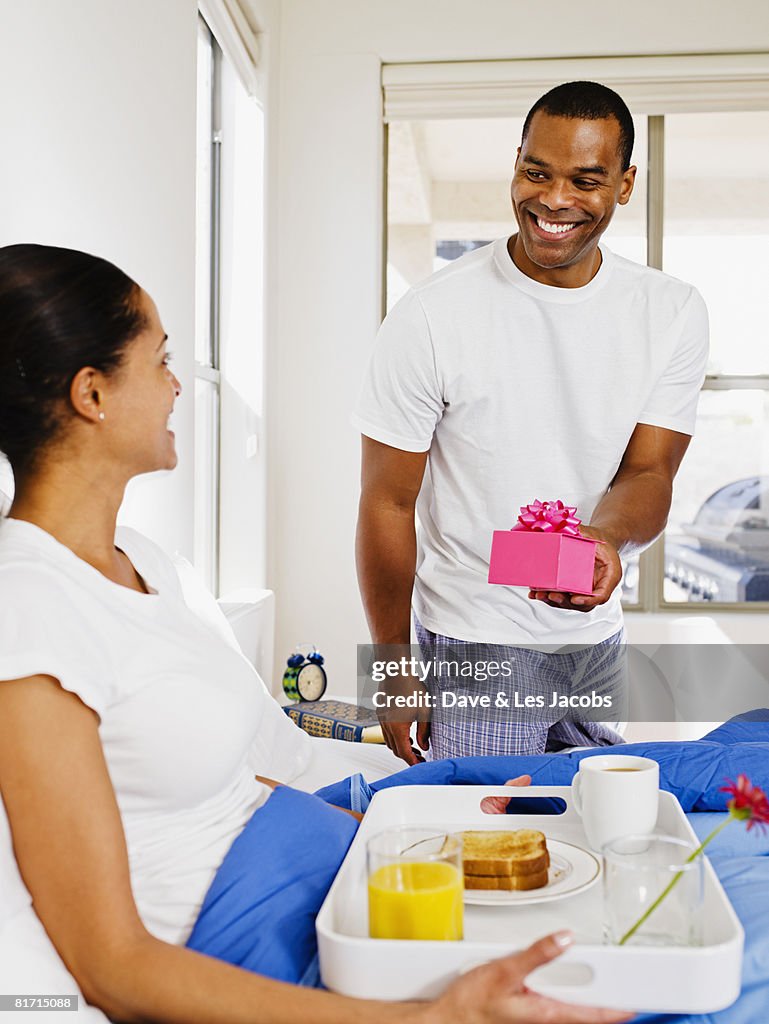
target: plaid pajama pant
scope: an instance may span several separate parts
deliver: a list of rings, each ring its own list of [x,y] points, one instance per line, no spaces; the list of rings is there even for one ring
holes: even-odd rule
[[[463,756],[537,754],[579,746],[606,746],[625,742],[607,719],[621,720],[626,686],[626,657],[624,629],[596,645],[566,647],[555,653],[507,645],[465,642],[428,631],[415,617],[416,634],[423,660],[445,665],[473,663],[473,677],[461,679],[450,671],[433,669],[425,684],[434,701],[431,720],[429,759]],[[593,690],[612,699],[612,710],[605,709],[594,713],[548,706],[554,693],[571,697],[589,696]],[[490,696],[489,709],[445,707],[444,692]],[[527,696],[542,699],[544,707],[495,708],[495,698],[501,690],[511,696],[516,691],[522,704]],[[506,663],[510,675],[483,679],[482,665]]]

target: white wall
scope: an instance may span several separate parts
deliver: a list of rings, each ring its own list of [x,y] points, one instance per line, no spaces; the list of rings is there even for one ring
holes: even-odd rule
[[[276,658],[278,665],[296,641],[313,641],[326,654],[333,691],[353,693],[356,643],[368,640],[354,574],[353,539],[358,491],[358,439],[347,420],[380,315],[382,248],[382,150],[380,62],[736,51],[769,49],[769,9],[764,0],[743,0],[737,9],[712,0],[652,0],[631,10],[620,8],[593,17],[565,0],[554,0],[541,14],[510,0],[368,0],[284,0],[281,10],[279,152],[267,182],[278,224],[269,255],[275,282],[269,294],[278,307],[268,342],[273,353],[268,380],[271,447],[268,584],[278,592]]]
[[[380,316],[382,261],[382,147],[380,62],[768,49],[769,11],[764,0],[741,0],[739,17],[713,0],[649,1],[642,9],[591,19],[563,0],[553,0],[545,18],[525,19],[524,7],[509,0],[282,0],[251,0],[262,36],[267,123],[266,412],[265,433],[271,464],[268,486],[268,583],[278,595],[276,659],[279,664],[297,641],[314,641],[327,656],[332,688],[340,693],[354,690],[355,643],[368,639],[354,575],[353,540],[358,489],[358,439],[347,418]],[[24,0],[0,0],[0,119],[5,147],[0,169],[0,244],[28,240],[79,247],[111,258],[139,281],[157,301],[176,355],[175,369],[189,387],[175,414],[180,463],[173,475],[146,477],[132,484],[123,515],[170,550],[192,551],[192,503],[196,0]],[[231,585],[248,583],[238,575],[236,533],[249,530],[247,513],[226,518]],[[259,552],[253,550],[248,563],[258,572]]]
[[[180,461],[175,473],[142,477],[130,484],[122,518],[154,537],[166,550],[192,554],[192,474],[193,396],[196,9],[196,0],[75,0],[70,4],[55,0],[0,0],[0,121],[3,131],[3,155],[0,161],[0,243],[37,242],[83,249],[114,261],[146,289],[156,301],[175,356],[175,371],[189,386],[174,415]]]

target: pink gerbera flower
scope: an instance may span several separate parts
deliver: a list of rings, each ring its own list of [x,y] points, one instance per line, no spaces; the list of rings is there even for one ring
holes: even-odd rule
[[[732,799],[728,801],[727,806],[730,813],[735,819],[747,821],[747,830],[750,831],[754,825],[762,830],[769,827],[769,799],[764,791],[751,783],[747,776],[739,773],[736,783],[727,779],[728,784],[721,787],[721,791],[730,794]]]

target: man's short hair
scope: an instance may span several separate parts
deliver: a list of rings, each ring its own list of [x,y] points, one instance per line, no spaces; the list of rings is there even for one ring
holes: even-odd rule
[[[619,150],[623,173],[629,168],[634,141],[634,126],[631,114],[626,104],[616,92],[602,84],[584,81],[576,81],[558,85],[539,98],[528,112],[523,126],[522,141],[526,139],[533,116],[540,110],[552,116],[591,120],[615,118],[620,127]]]

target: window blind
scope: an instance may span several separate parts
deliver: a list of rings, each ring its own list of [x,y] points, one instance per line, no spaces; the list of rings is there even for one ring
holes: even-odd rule
[[[769,52],[725,54],[578,58],[408,64],[383,64],[384,121],[449,118],[524,116],[536,99],[554,85],[573,80],[595,80],[617,90],[635,114],[664,114],[689,112],[769,109]]]

